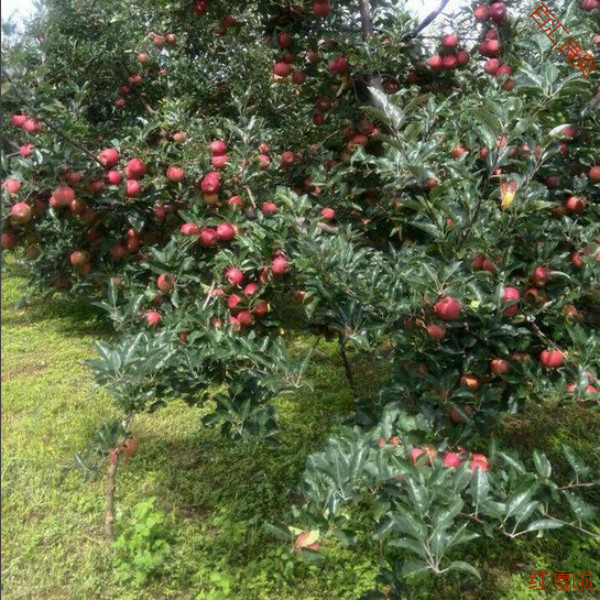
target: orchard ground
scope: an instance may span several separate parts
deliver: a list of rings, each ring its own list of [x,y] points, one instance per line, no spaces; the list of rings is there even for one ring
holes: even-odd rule
[[[276,400],[281,420],[281,446],[269,447],[256,440],[235,444],[200,426],[201,412],[176,402],[155,414],[136,417],[134,432],[141,442],[137,456],[122,467],[119,475],[117,536],[135,524],[131,514],[137,504],[153,496],[156,509],[164,514],[170,549],[158,576],[137,587],[118,578],[102,530],[104,483],[101,477],[87,484],[74,462],[75,453],[84,449],[100,423],[118,416],[108,395],[93,387],[89,372],[80,361],[94,356],[93,339],[109,336],[109,328],[93,310],[57,302],[15,307],[24,292],[24,279],[6,272],[2,284],[2,518],[3,597],[9,600],[160,600],[265,600],[346,600],[371,587],[378,568],[378,547],[365,545],[357,554],[329,540],[322,548],[327,560],[308,565],[292,557],[287,546],[267,536],[261,523],[285,520],[307,455],[319,448],[336,429],[336,415],[351,412],[353,405],[335,343],[321,340],[310,376],[315,388]],[[600,589],[600,549],[567,530],[557,530],[540,538],[512,541],[481,539],[469,547],[467,559],[482,571],[482,583],[455,575],[442,580],[430,580],[415,584],[415,599],[522,600],[538,597],[539,593],[529,589],[528,576],[532,570],[594,571],[596,589]],[[555,408],[550,401],[529,407],[523,415],[504,419],[503,444],[517,448],[538,447],[560,468],[560,444],[570,444],[598,472],[600,457],[593,451],[600,434],[600,415],[581,408]],[[379,375],[369,363],[353,355],[361,386],[368,388]],[[592,599],[598,592],[546,592],[548,597]],[[293,342],[298,351],[315,343],[311,338],[298,338]]]

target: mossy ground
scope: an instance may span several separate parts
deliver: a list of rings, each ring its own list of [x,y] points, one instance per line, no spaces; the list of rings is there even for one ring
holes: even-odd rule
[[[94,387],[82,360],[94,355],[93,339],[108,336],[108,330],[93,310],[57,302],[36,303],[16,309],[23,282],[16,276],[5,276],[2,283],[2,592],[6,600],[189,600],[353,600],[373,584],[378,562],[376,547],[350,550],[329,542],[324,549],[327,560],[309,565],[290,558],[289,548],[265,534],[260,524],[285,519],[308,454],[321,448],[327,437],[335,432],[339,416],[354,408],[335,344],[320,343],[310,375],[315,389],[279,398],[277,407],[281,422],[281,447],[272,447],[253,441],[233,445],[201,425],[199,412],[175,401],[158,413],[138,417],[133,428],[141,443],[137,456],[121,468],[118,478],[118,529],[126,527],[130,510],[145,498],[156,497],[156,508],[165,513],[172,549],[161,576],[135,588],[117,579],[103,535],[103,480],[85,482],[72,457],[84,449],[100,423],[115,417],[110,397]],[[528,573],[533,569],[598,571],[600,551],[579,536],[561,531],[544,537],[508,544],[501,540],[482,540],[468,549],[469,558],[483,571],[482,584],[457,578],[424,582],[415,587],[415,599],[524,600],[541,593],[528,590]],[[506,443],[539,447],[555,455],[561,442],[567,442],[600,467],[595,451],[600,430],[598,420],[589,413],[564,411],[556,417],[534,406],[507,428]],[[372,376],[367,365],[359,365],[359,379],[367,383]],[[309,343],[299,338],[298,347]]]

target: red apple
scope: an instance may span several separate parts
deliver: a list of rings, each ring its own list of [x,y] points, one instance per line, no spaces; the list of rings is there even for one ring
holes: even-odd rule
[[[506,287],[503,291],[503,302],[510,305],[503,309],[503,314],[507,316],[514,316],[518,311],[518,301],[520,297],[520,293],[516,288],[512,287]]]
[[[119,185],[122,181],[122,176],[120,172],[116,170],[111,170],[107,172],[106,177],[106,182],[110,185]]]
[[[485,455],[481,454],[474,453],[471,462],[470,467],[471,473],[474,473],[478,468],[483,471],[490,471],[489,461]]]
[[[329,0],[315,0],[313,3],[313,12],[317,18],[326,18],[330,14],[331,10],[331,6]]]
[[[210,151],[213,156],[220,156],[226,154],[227,150],[227,145],[225,141],[221,140],[214,140],[210,145]]]
[[[493,21],[498,24],[502,24],[505,22],[507,13],[507,8],[504,2],[493,2],[489,8],[490,16]]]
[[[490,16],[489,8],[485,5],[477,5],[473,10],[473,14],[476,21],[483,22],[488,20]]]
[[[511,365],[507,360],[499,358],[495,358],[491,360],[490,367],[492,372],[496,375],[502,375],[508,373],[511,369]]]
[[[135,179],[128,179],[126,182],[126,189],[125,194],[129,197],[138,197],[141,193],[141,189],[142,191],[141,185],[139,181]]]
[[[270,202],[264,202],[261,209],[264,216],[271,216],[278,212],[278,208],[277,207],[274,203]]]
[[[147,167],[145,163],[140,159],[135,158],[129,161],[127,165],[128,173],[129,173],[128,177],[133,179],[137,179],[141,178],[145,176],[147,172]]]
[[[291,64],[284,62],[276,62],[273,67],[273,72],[276,76],[281,77],[286,77],[291,73],[293,68]]]
[[[332,208],[326,207],[320,211],[320,214],[327,220],[331,220],[335,219],[335,212]]]
[[[435,303],[433,310],[436,315],[440,318],[447,321],[455,320],[460,316],[461,306],[458,300],[450,296],[446,296]]]
[[[103,150],[99,154],[99,161],[103,166],[108,167],[113,167],[118,163],[120,159],[119,154],[117,150],[112,148],[108,148]]]
[[[13,221],[20,224],[25,223],[31,220],[32,216],[32,208],[27,204],[23,202],[20,202],[13,205],[10,212]]]
[[[447,452],[443,458],[443,462],[444,466],[451,468],[456,467],[460,467],[462,462],[458,454],[454,452]]]
[[[187,236],[198,235],[200,232],[200,228],[196,224],[187,222],[181,225],[179,229],[181,234]]]
[[[576,196],[571,196],[566,199],[564,205],[568,213],[575,213],[577,214],[580,213],[585,209],[586,203],[584,199]]]
[[[589,172],[589,175],[590,183],[594,184],[596,183],[600,183],[600,166],[592,166]]]
[[[222,169],[226,168],[229,163],[229,159],[228,155],[224,154],[225,155],[213,156],[211,159],[211,164],[214,169]]]
[[[216,171],[211,171],[202,179],[201,184],[201,188],[204,193],[209,194],[215,194],[220,190],[221,186],[220,176]]]
[[[90,256],[88,252],[82,251],[73,251],[69,257],[71,264],[75,267],[80,267],[84,265],[89,262]]]
[[[442,38],[441,42],[444,47],[451,50],[456,48],[458,46],[459,40],[457,36],[453,34],[447,34],[442,37]]]
[[[157,286],[160,291],[165,292],[169,292],[173,290],[175,286],[175,281],[174,277],[170,274],[162,273],[164,274],[159,275],[157,279]]]
[[[450,54],[446,55],[442,58],[442,68],[445,70],[451,70],[457,67],[458,63],[457,59],[454,55]]]
[[[287,48],[291,46],[292,44],[292,36],[290,33],[282,31],[283,32],[279,32],[277,36],[279,45],[282,48]]]
[[[170,182],[179,183],[185,178],[185,173],[184,169],[179,167],[174,166],[170,166],[167,168],[166,175]]]
[[[75,198],[75,191],[71,187],[63,185],[59,185],[54,191],[53,195],[58,206],[68,206]]]
[[[443,67],[443,58],[439,55],[437,54],[433,56],[428,60],[428,65],[432,70],[437,71],[441,70]]]
[[[204,247],[209,247],[213,246],[217,243],[218,239],[218,235],[216,230],[208,227],[204,227],[199,234],[199,240],[200,244]]]
[[[460,158],[468,153],[468,148],[464,145],[457,145],[451,150],[450,154],[451,158],[456,159]]]
[[[273,259],[272,268],[272,272],[276,275],[280,275],[284,274],[288,272],[290,267],[288,260],[283,256],[278,256]]]
[[[531,279],[533,283],[536,287],[544,287],[548,281],[549,277],[549,272],[548,268],[544,267],[537,267],[532,274]]]
[[[234,238],[236,234],[235,228],[229,223],[222,223],[217,227],[216,231],[218,238],[222,241],[228,241]]]
[[[3,232],[1,235],[1,241],[0,245],[2,249],[13,249],[18,245],[19,241],[19,237],[15,234],[11,232]]]
[[[230,284],[235,285],[240,285],[244,278],[242,271],[236,268],[229,268],[225,273],[225,277],[229,282]]]
[[[256,304],[251,310],[252,314],[256,315],[259,318],[263,316],[268,312],[269,308],[268,303],[264,300],[262,300]]]
[[[543,350],[540,354],[540,361],[543,366],[548,369],[558,368],[563,364],[565,356],[563,352],[559,350]]]
[[[150,310],[144,313],[143,317],[149,327],[156,327],[162,322],[162,317],[158,311]]]
[[[458,50],[456,53],[456,57],[458,66],[461,67],[466,66],[470,61],[470,54],[467,52],[463,50]]]

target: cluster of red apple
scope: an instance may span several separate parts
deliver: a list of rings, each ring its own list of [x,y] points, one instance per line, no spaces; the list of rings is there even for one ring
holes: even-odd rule
[[[293,83],[301,85],[307,81],[307,75],[302,69],[294,69],[294,63],[297,57],[290,49],[293,42],[292,34],[281,30],[277,35],[278,43],[283,52],[280,58],[274,63],[273,70],[273,80],[276,81],[286,78],[291,74]]]
[[[469,63],[470,59],[469,53],[463,49],[459,49],[459,37],[453,34],[447,34],[441,37],[441,44],[436,54],[428,60],[428,64],[433,71],[450,70],[465,66]]]
[[[25,114],[16,114],[11,116],[11,125],[22,129],[28,133],[32,134],[41,132],[44,127],[44,123],[41,121],[37,121],[33,118]],[[33,154],[34,144],[30,142],[20,145],[19,151],[20,157],[27,158]]]
[[[456,452],[452,451],[448,451],[443,454],[442,459],[443,465],[449,468],[457,468],[470,458],[469,468],[472,474],[478,469],[484,471],[490,471],[489,459],[484,454],[478,453],[473,453],[470,455],[464,448],[460,447]],[[418,446],[414,446],[411,451],[411,463],[414,466],[431,466],[438,453],[437,449],[431,446],[425,446],[422,448]],[[401,445],[399,438],[395,436],[391,436],[388,441],[382,437],[378,440],[378,447],[383,448],[387,445],[391,445],[396,447]]]

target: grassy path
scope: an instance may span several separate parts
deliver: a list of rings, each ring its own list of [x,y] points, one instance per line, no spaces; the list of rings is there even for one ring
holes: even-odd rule
[[[275,449],[253,441],[234,446],[200,425],[200,413],[176,401],[154,415],[138,417],[133,429],[140,442],[139,453],[119,473],[117,534],[136,522],[130,515],[137,504],[151,497],[162,517],[170,549],[158,577],[135,587],[116,571],[102,536],[103,480],[84,483],[82,473],[74,468],[73,454],[83,450],[100,423],[114,417],[110,398],[94,387],[82,360],[93,355],[93,340],[107,334],[94,312],[58,303],[34,304],[24,309],[14,308],[22,293],[20,279],[8,275],[2,281],[2,592],[6,600],[355,600],[374,581],[376,556],[374,547],[351,552],[330,542],[325,546],[327,560],[310,566],[291,559],[287,548],[261,533],[261,522],[283,520],[308,454],[320,448],[335,426],[334,415],[351,410],[351,400],[334,344],[321,343],[311,375],[316,389],[278,400],[283,445]],[[540,593],[528,589],[527,576],[532,569],[565,570],[594,569],[600,562],[599,549],[566,532],[542,539],[523,540],[509,547],[503,540],[483,540],[469,549],[468,559],[476,563],[484,575],[483,584],[457,579],[423,583],[416,588],[415,600],[526,600]],[[600,420],[588,412],[553,414],[539,410],[511,424],[505,441],[556,453],[561,442],[567,441],[598,464],[597,441],[600,437]],[[368,383],[368,372],[359,372],[360,381]]]

